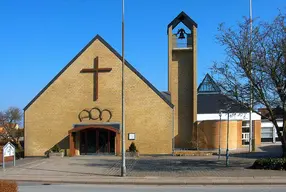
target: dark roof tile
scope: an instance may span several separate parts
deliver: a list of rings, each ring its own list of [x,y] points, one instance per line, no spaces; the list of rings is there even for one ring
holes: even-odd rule
[[[197,104],[198,110],[198,114],[202,114],[219,113],[219,110],[222,109],[226,110],[228,106],[232,106],[230,108],[230,112],[233,113],[247,113],[248,111],[248,109],[237,102],[224,95],[220,93],[216,94],[198,94],[198,106]]]

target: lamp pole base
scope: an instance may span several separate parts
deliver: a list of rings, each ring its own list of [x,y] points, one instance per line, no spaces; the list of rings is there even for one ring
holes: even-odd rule
[[[256,148],[255,143],[255,139],[253,137],[252,142],[252,152],[255,152]]]
[[[226,167],[230,166],[229,165],[229,149],[227,149],[226,152]]]
[[[121,166],[121,177],[126,177],[126,167],[125,166]]]

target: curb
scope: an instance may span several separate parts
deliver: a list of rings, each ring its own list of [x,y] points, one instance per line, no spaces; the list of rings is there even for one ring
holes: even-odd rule
[[[209,180],[200,181],[190,180],[189,181],[183,180],[179,181],[153,180],[154,181],[146,180],[144,182],[144,179],[139,181],[138,180],[127,179],[121,180],[117,179],[101,180],[83,181],[73,180],[58,180],[46,179],[48,180],[42,179],[9,179],[5,178],[0,180],[13,180],[17,182],[21,182],[42,183],[43,185],[60,184],[87,184],[108,185],[163,185],[167,186],[178,185],[286,185],[286,178],[282,179],[262,179],[262,180],[258,178],[251,181],[240,179],[242,180],[238,180],[230,181],[234,179],[228,180],[221,179]]]

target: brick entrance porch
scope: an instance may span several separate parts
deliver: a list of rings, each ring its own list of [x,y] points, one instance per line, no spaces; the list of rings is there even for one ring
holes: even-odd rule
[[[104,153],[119,155],[120,151],[120,133],[118,124],[113,125],[111,124],[105,125],[107,124],[92,124],[86,125],[81,124],[79,125],[74,125],[73,129],[69,130],[68,135],[69,133],[70,155],[71,156],[86,155]]]

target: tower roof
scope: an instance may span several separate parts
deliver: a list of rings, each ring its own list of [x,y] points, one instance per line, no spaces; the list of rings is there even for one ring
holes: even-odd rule
[[[198,88],[198,92],[199,94],[202,93],[220,93],[221,91],[219,87],[208,73],[207,73],[203,80],[200,84]]]
[[[192,26],[195,26],[197,29],[197,25],[198,26],[196,22],[191,19],[186,13],[182,11],[173,21],[169,23],[168,28],[169,28],[171,25],[173,30],[181,21],[186,27],[189,27],[187,28],[192,29]],[[167,34],[168,32],[168,31],[167,29]]]

